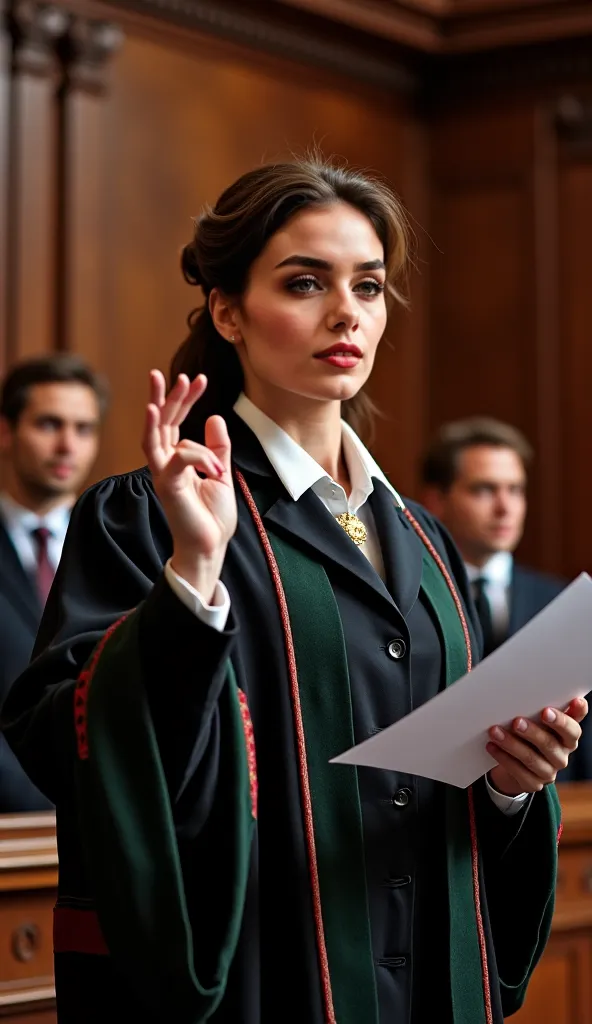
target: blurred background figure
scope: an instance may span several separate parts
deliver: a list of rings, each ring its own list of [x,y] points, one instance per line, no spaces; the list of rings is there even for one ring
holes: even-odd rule
[[[446,424],[440,428],[424,453],[421,468],[424,505],[448,528],[463,557],[483,631],[484,656],[488,655],[522,627],[556,597],[566,585],[566,581],[517,564],[514,553],[523,535],[527,510],[527,472],[533,456],[532,448],[524,436],[512,426],[488,417],[473,417]],[[589,726],[585,726],[585,732],[572,764],[557,777],[562,781],[592,778],[592,737]]]
[[[513,554],[523,535],[527,506],[527,469],[532,457],[532,451],[524,436],[511,426],[489,418],[470,418],[445,425],[440,429],[425,453],[422,466],[423,500],[427,507],[447,526],[463,556],[479,613],[484,637],[484,655],[490,653],[559,594],[565,585],[564,581],[516,564]]]
[[[4,381],[0,394],[0,455],[2,459],[2,486],[0,490],[0,704],[4,701],[9,688],[28,663],[43,610],[61,554],[72,506],[94,463],[98,452],[100,425],[108,403],[106,384],[79,357],[63,354],[45,356],[15,365]],[[0,812],[31,811],[50,807],[48,801],[28,779],[2,737],[0,743]]]

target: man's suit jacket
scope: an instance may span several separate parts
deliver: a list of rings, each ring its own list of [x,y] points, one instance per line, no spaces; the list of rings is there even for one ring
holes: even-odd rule
[[[33,582],[23,567],[2,521],[0,519],[0,706],[3,702],[12,684],[28,665],[42,614],[42,608]],[[0,813],[9,813],[50,809],[52,805],[29,779],[9,747],[4,737],[0,733]]]
[[[566,582],[558,578],[514,564],[510,593],[510,606],[509,637],[515,633],[526,624],[555,598],[559,595],[566,585]]]
[[[515,633],[553,600],[566,587],[566,581],[514,564],[510,595],[510,606],[509,637]],[[558,773],[558,781],[562,782],[588,780],[592,780],[592,720],[590,716],[583,723],[583,734],[578,748],[571,757],[568,768]]]

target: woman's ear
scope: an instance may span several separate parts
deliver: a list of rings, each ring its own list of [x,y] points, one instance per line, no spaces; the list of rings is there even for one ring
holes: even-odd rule
[[[210,293],[208,301],[210,314],[215,327],[219,334],[229,342],[235,344],[241,340],[240,333],[237,323],[234,304],[218,289],[214,288]]]

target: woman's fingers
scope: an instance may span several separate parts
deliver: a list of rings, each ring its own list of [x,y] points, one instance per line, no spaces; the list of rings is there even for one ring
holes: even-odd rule
[[[582,731],[577,718],[553,707],[548,707],[543,710],[541,716],[542,722],[546,724],[558,738],[570,753],[577,747]]]
[[[566,767],[569,753],[554,734],[543,729],[539,729],[529,720],[519,719],[515,721],[530,723],[527,731],[514,735],[511,731],[495,727],[488,732],[497,748],[504,751],[525,767],[534,775],[546,782],[557,771]]]
[[[538,792],[542,790],[545,784],[554,781],[555,773],[551,770],[544,771],[542,775],[533,770],[523,762],[517,759],[513,755],[496,744],[487,744],[487,750],[498,763],[512,778],[516,783],[516,789],[520,792]],[[493,777],[491,782],[495,785]]]
[[[578,723],[582,722],[588,713],[588,701],[584,698],[574,698],[565,710],[566,715],[574,719]]]
[[[205,441],[207,446],[216,456],[224,468],[225,472],[229,473],[231,468],[231,444],[225,420],[222,416],[216,415],[211,417],[206,421],[205,428]]]
[[[164,376],[160,370],[154,369],[150,371],[149,379],[150,381],[150,396],[149,401],[159,409],[164,405],[166,397],[166,382]]]
[[[147,406],[146,411],[142,441],[142,447],[147,459],[151,472],[161,472],[166,464],[167,456],[162,444],[162,440],[160,422],[160,408],[156,405],[151,403]]]
[[[158,369],[150,372],[150,402],[147,406],[142,445],[152,472],[162,473],[166,467],[170,472],[171,479],[179,475],[190,465],[207,476],[217,478],[230,471],[230,442],[224,418],[218,416],[210,417],[205,428],[205,446],[186,440],[178,444],[178,428],[194,404],[203,394],[207,386],[207,378],[201,373],[191,383],[186,375],[180,374],[167,397],[165,377]]]
[[[176,415],[172,423],[173,426],[180,426],[184,421],[194,404],[201,398],[207,387],[207,379],[204,374],[199,374],[190,384],[185,398],[178,407]]]
[[[188,441],[183,441],[176,449],[174,454],[168,462],[166,475],[172,480],[182,474],[187,467],[191,466],[200,472],[211,478],[218,479],[224,474],[224,467],[214,452],[210,451],[207,447]]]
[[[173,387],[169,393],[161,410],[161,422],[163,426],[172,426],[176,424],[178,414],[184,403],[190,388],[190,383],[188,377],[184,374],[180,374],[177,379]]]

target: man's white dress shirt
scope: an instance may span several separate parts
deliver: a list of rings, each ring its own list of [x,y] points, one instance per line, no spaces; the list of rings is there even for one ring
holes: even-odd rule
[[[54,509],[46,515],[42,517],[18,504],[5,492],[0,492],[0,514],[9,537],[26,572],[34,575],[37,568],[37,543],[32,533],[39,528],[46,528],[49,532],[47,544],[48,557],[53,569],[57,569],[61,556],[71,512],[71,507],[63,505]]]
[[[510,613],[510,594],[513,566],[513,558],[510,552],[501,552],[492,555],[483,566],[477,567],[469,563],[465,563],[469,580],[472,584],[479,579],[484,579],[484,591],[490,607],[493,629],[496,636],[503,637],[507,636]]]

